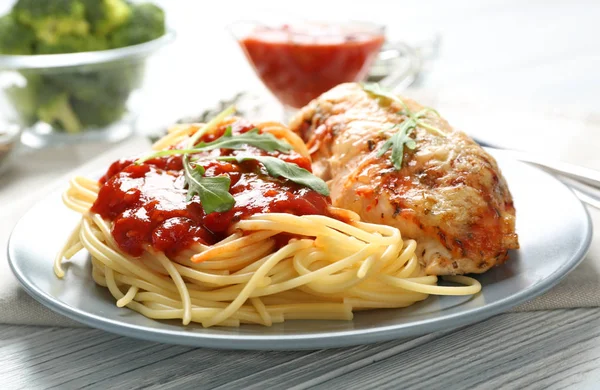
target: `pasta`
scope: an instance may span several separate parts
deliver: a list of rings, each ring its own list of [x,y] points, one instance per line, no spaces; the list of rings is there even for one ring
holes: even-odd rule
[[[126,307],[156,320],[180,319],[184,325],[194,322],[205,326],[237,326],[248,323],[268,326],[292,319],[333,320],[352,320],[354,311],[383,308],[401,308],[425,299],[430,295],[470,295],[479,292],[482,286],[474,279],[462,276],[452,278],[463,286],[437,286],[437,276],[427,276],[416,252],[417,244],[414,240],[404,240],[397,228],[361,222],[355,213],[328,206],[327,215],[309,214],[304,215],[282,212],[260,212],[250,214],[232,223],[219,241],[212,243],[195,242],[178,252],[161,251],[147,242],[140,256],[131,255],[115,237],[115,221],[93,211],[104,183],[82,177],[71,179],[69,189],[63,194],[63,201],[71,209],[83,216],[55,260],[54,271],[59,278],[64,276],[63,262],[84,248],[91,256],[93,281],[108,289],[119,307]],[[307,156],[308,152],[300,139],[280,124],[269,123],[256,126],[261,132],[286,140],[299,155]],[[155,145],[155,149],[164,150],[178,145],[200,129],[202,125],[177,126]],[[220,122],[220,128],[234,124],[236,119],[227,119]]]

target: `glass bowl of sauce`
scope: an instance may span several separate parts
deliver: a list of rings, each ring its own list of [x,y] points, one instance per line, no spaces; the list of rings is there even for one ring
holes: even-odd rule
[[[308,22],[289,24],[274,24],[270,25],[254,22],[237,22],[229,27],[258,76],[275,97],[283,104],[284,108],[293,110],[302,107],[321,94],[339,84],[346,82],[359,82],[365,79],[385,40],[385,27],[377,24],[364,22],[325,23]],[[398,75],[389,76],[398,79]]]

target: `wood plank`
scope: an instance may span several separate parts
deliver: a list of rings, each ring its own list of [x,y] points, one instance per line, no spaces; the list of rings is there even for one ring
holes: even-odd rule
[[[460,340],[462,329],[451,332],[431,334],[415,340],[380,344],[383,349],[379,350],[374,346],[363,347],[367,351],[344,350],[336,356],[332,356],[333,363],[323,366],[320,361],[315,361],[308,365],[287,371],[281,375],[270,378],[265,378],[258,382],[253,382],[251,388],[257,388],[269,387],[275,384],[279,384],[286,388],[301,388],[313,386],[371,365],[377,362],[384,361],[391,357],[404,354],[408,351],[421,345],[434,345],[441,339],[449,341]],[[510,315],[505,315],[494,318],[494,327],[502,327],[506,323],[514,322]],[[244,380],[226,385],[229,389],[232,384],[244,388],[245,377]],[[517,327],[522,325],[518,323]]]
[[[158,344],[122,337],[91,329],[49,328],[22,326],[0,326],[0,374],[4,388],[212,388],[231,389],[294,388],[299,389],[311,387],[327,389],[356,387],[361,388],[395,388],[399,386],[415,388],[457,387],[480,388],[561,388],[600,379],[600,309],[577,309],[545,312],[511,313],[498,316],[478,324],[450,332],[432,334],[416,338],[356,347],[316,351],[279,352],[225,351]]]
[[[344,388],[350,384],[362,389],[396,388],[401,383],[403,387],[419,389],[433,388],[445,384],[452,388],[452,384],[460,384],[460,388],[547,388],[554,386],[574,385],[583,381],[600,378],[600,367],[596,364],[600,356],[600,310],[577,309],[546,312],[528,313],[524,316],[503,315],[445,336],[435,342],[420,346],[402,355],[395,355],[387,359],[322,383],[315,388],[330,389]]]

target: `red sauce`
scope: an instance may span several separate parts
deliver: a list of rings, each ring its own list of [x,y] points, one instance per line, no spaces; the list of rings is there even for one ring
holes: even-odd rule
[[[370,66],[384,41],[384,36],[379,32],[352,32],[337,28],[320,29],[313,25],[308,31],[285,25],[280,28],[259,28],[239,42],[260,78],[276,97],[283,103],[291,107],[300,108],[324,92],[341,83],[360,81],[364,79]]]
[[[140,256],[148,245],[171,256],[195,243],[214,244],[227,236],[233,223],[257,213],[287,213],[297,215],[317,214],[328,215],[329,198],[314,191],[285,179],[278,179],[268,176],[261,164],[254,161],[232,163],[213,160],[205,164],[206,176],[228,175],[231,180],[230,192],[236,201],[234,207],[228,211],[205,214],[197,195],[190,201],[186,201],[187,191],[185,187],[181,155],[151,159],[140,165],[133,164],[135,159],[115,161],[101,180],[102,186],[91,211],[113,222],[112,234],[120,249],[133,256]],[[278,152],[269,153],[249,147],[245,151],[216,150],[209,152],[211,156],[245,154],[272,155],[310,170],[310,161],[296,153],[282,154]],[[248,131],[254,127],[239,122],[233,125],[233,134]],[[214,134],[203,138],[206,143],[224,133],[223,127]]]

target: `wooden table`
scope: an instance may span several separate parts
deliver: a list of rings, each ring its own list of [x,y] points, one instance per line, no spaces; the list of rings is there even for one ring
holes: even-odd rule
[[[600,309],[573,309],[541,312],[515,313],[500,315],[475,325],[448,332],[440,332],[416,338],[350,348],[313,351],[281,352],[228,351],[165,345],[112,335],[99,330],[21,326],[0,326],[0,387],[4,389],[23,388],[162,388],[197,388],[244,389],[288,388],[349,389],[412,388],[416,389],[517,388],[561,389],[570,386],[594,388],[593,383],[600,383]]]
[[[408,339],[344,349],[295,352],[257,352],[223,351],[164,345],[126,338],[87,328],[60,328],[0,325],[0,388],[195,388],[382,388],[562,388],[570,386],[596,389],[600,380],[600,308],[504,314],[465,328]],[[532,101],[554,105],[573,105],[598,112],[600,80],[600,4],[592,1],[554,1],[547,4],[507,0],[471,5],[468,1],[395,3],[372,0],[370,9],[354,8],[344,1],[340,16],[382,20],[402,35],[402,25],[425,24],[442,32],[444,43],[440,58],[425,85],[449,96],[459,91],[464,96],[486,94],[507,100]],[[206,6],[202,3],[180,2],[169,3],[171,23],[178,26],[180,47],[191,59],[201,51],[225,55],[223,60],[171,62],[173,76],[186,75],[185,84],[175,83],[165,73],[161,91],[170,88],[173,98],[185,90],[193,92],[190,99],[172,99],[175,107],[199,107],[237,89],[253,76],[249,69],[233,73],[227,83],[215,75],[227,66],[238,66],[243,59],[239,53],[232,61],[225,54],[237,48],[215,33],[227,20],[242,17],[253,8],[286,8],[290,2],[270,3],[258,1]],[[299,12],[333,14],[323,9],[340,3],[306,0]],[[157,92],[151,96],[157,101],[161,97]],[[200,17],[204,12],[210,12],[210,17]]]

